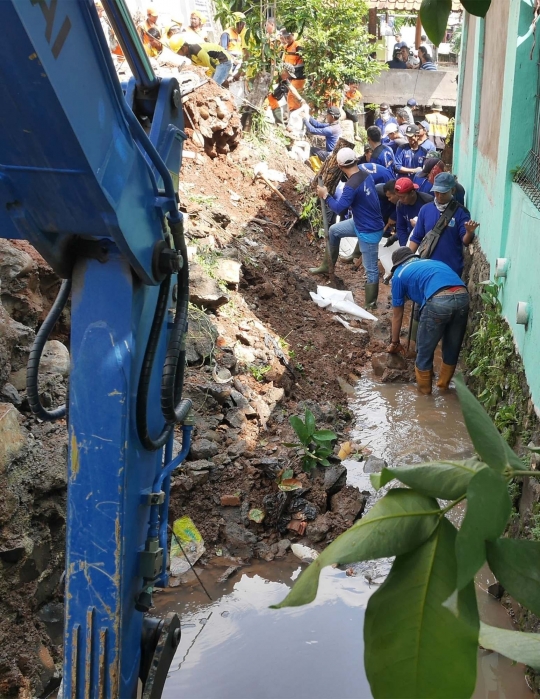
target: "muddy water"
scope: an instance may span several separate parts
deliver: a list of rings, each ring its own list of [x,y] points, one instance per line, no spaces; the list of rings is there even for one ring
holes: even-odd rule
[[[166,590],[156,596],[157,614],[175,611],[182,617],[182,639],[170,671],[163,695],[164,699],[329,699],[368,699],[371,695],[362,662],[364,612],[369,598],[389,570],[390,561],[372,562],[355,566],[353,577],[338,569],[324,568],[316,601],[307,607],[272,611],[268,606],[282,600],[304,566],[291,553],[286,559],[270,563],[258,562],[241,570],[223,584],[215,582],[229,562],[217,558],[200,575],[213,601],[209,601],[199,584]],[[412,385],[375,385],[369,377],[359,383],[353,407],[357,418],[354,440],[369,445],[375,455],[385,458],[392,465],[445,458],[467,458],[471,450],[455,395],[426,397],[418,395]],[[476,699],[531,699],[532,695],[526,686],[523,668],[494,653],[479,650]],[[483,621],[510,629],[512,623],[503,608],[485,592],[490,581],[488,571],[479,578],[478,597]],[[368,506],[377,500],[361,464],[347,461],[350,483],[370,492]]]

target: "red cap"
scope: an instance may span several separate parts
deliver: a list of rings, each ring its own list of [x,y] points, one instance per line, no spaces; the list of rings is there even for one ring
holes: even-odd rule
[[[395,191],[400,194],[409,192],[414,190],[418,190],[419,186],[413,183],[411,179],[407,177],[402,177],[397,180],[395,184]]]

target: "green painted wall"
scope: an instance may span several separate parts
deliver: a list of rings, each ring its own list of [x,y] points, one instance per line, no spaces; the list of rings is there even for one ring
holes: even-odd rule
[[[504,314],[512,329],[518,349],[523,359],[527,378],[535,405],[540,409],[540,211],[535,207],[519,186],[513,183],[511,171],[522,163],[532,146],[534,129],[537,112],[540,32],[531,58],[533,39],[530,29],[533,16],[531,0],[494,0],[486,21],[466,16],[460,75],[460,92],[454,150],[454,166],[456,174],[467,190],[467,204],[473,218],[481,223],[478,234],[480,244],[490,264],[492,277],[496,259],[503,256],[511,261],[507,279],[501,282],[501,298]],[[503,76],[495,103],[491,100],[488,110],[482,102],[482,74],[498,61],[493,49],[496,45],[504,57]],[[496,109],[501,110],[500,129],[489,158],[478,146],[483,129],[487,129]],[[529,301],[532,309],[531,320],[526,327],[516,323],[516,309],[518,301]],[[506,45],[501,44],[500,19],[508,11]]]

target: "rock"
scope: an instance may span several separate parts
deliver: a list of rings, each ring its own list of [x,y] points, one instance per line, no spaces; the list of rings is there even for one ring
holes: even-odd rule
[[[16,388],[10,383],[6,383],[3,387],[1,392],[1,396],[3,400],[12,404],[17,407],[18,407],[22,404],[22,400]]]
[[[222,405],[231,398],[231,390],[230,386],[226,385],[218,384],[208,384],[200,388],[207,392],[218,404]]]
[[[291,549],[294,555],[298,557],[302,562],[306,563],[310,563],[317,559],[319,555],[317,551],[311,548],[301,544],[292,544]]]
[[[245,365],[249,365],[253,364],[256,360],[256,356],[253,350],[249,348],[237,343],[234,348],[234,354],[237,360]]]
[[[236,407],[243,409],[249,408],[249,402],[241,393],[236,390],[232,389],[230,392],[230,396]]]
[[[353,486],[345,486],[342,490],[332,496],[330,500],[330,508],[332,512],[341,516],[351,524],[355,521],[363,510],[365,502],[365,498],[359,490]]]
[[[221,584],[225,582],[233,575],[239,570],[241,569],[241,565],[235,565],[237,566],[232,566],[228,567],[224,573],[217,579],[217,584]]]
[[[306,521],[292,520],[287,524],[287,530],[292,531],[296,533],[302,537],[306,531],[307,525]]]
[[[218,453],[219,449],[218,445],[214,442],[206,439],[196,439],[191,445],[190,454],[194,461],[210,458]]]
[[[223,495],[220,499],[221,506],[226,507],[237,507],[241,505],[241,500],[239,496],[233,495]]]
[[[386,461],[377,457],[373,455],[370,455],[367,460],[365,464],[363,469],[364,473],[377,473],[381,472],[384,467],[388,467]]]
[[[55,674],[55,664],[50,652],[44,644],[40,644],[37,655],[38,663],[37,669],[39,674],[39,679],[41,684],[42,690],[44,689]]]
[[[231,222],[231,217],[227,214],[225,212],[211,211],[210,214],[213,219],[220,225],[225,229]]]
[[[399,370],[408,369],[408,364],[406,359],[403,355],[399,354],[389,354],[387,359],[386,368],[389,369]]]
[[[268,420],[271,414],[272,410],[266,402],[260,398],[257,398],[252,401],[252,404],[256,411],[262,427],[265,429]]]
[[[246,417],[244,413],[241,409],[235,408],[237,409],[232,409],[227,412],[225,418],[226,422],[232,427],[237,429],[241,429],[246,421]]]
[[[353,397],[356,395],[354,387],[347,382],[342,377],[338,376],[337,381],[339,385],[341,390],[347,395]]]
[[[210,475],[210,471],[201,469],[197,470],[193,470],[188,467],[187,471],[192,481],[194,486],[201,485],[209,481]],[[187,463],[191,466],[191,461]]]
[[[345,486],[347,477],[347,468],[340,464],[329,467],[324,469],[324,489],[329,495],[333,495]]]
[[[265,458],[259,459],[252,461],[252,466],[263,471],[265,476],[273,481],[276,478],[279,472],[282,468],[280,461],[276,458]]]
[[[291,541],[288,539],[281,539],[281,540],[277,542],[277,551],[275,555],[277,557],[281,557],[285,556],[287,551],[291,548]]]
[[[25,430],[21,426],[19,422],[21,415],[14,406],[9,403],[0,403],[0,475],[4,473],[9,463],[21,453],[25,444],[26,440]]]
[[[330,523],[329,525],[327,514],[323,514],[316,517],[314,521],[308,523],[306,530],[306,536],[311,542],[316,543],[323,541],[330,529]]]
[[[250,558],[253,554],[253,547],[257,542],[257,537],[244,527],[234,522],[227,522],[224,529],[224,535],[227,547],[232,554],[245,558]]]
[[[68,349],[59,340],[52,340],[45,343],[44,349],[42,354],[39,368],[40,374],[59,374],[64,377],[68,377],[70,370],[70,358]]]
[[[213,272],[217,278],[223,281],[228,285],[234,286],[238,286],[240,282],[240,278],[241,264],[234,260],[226,258],[219,258],[213,270]]]
[[[7,563],[15,563],[22,559],[26,552],[24,546],[14,546],[16,547],[7,548],[0,550],[0,560]]]
[[[372,367],[374,374],[378,377],[382,377],[383,374],[386,368],[386,362],[389,355],[385,354],[376,354],[372,356]]]
[[[48,635],[54,645],[58,645],[62,642],[63,634],[64,604],[60,603],[51,602],[45,605],[38,611],[38,617],[45,626]]]
[[[245,440],[239,440],[239,441],[230,446],[227,451],[228,455],[233,459],[237,458],[243,455],[247,449],[247,444]]]
[[[276,290],[274,285],[271,281],[266,281],[257,288],[257,295],[262,299],[268,299],[276,296]]]
[[[237,332],[236,334],[236,338],[242,345],[250,347],[249,346],[254,346],[254,340],[247,333],[243,332]]]
[[[209,318],[204,313],[198,314],[190,314],[186,342],[186,361],[189,365],[202,363],[213,353],[215,344],[218,334],[217,330]]]
[[[190,265],[190,302],[201,308],[215,310],[229,302],[229,297],[219,287],[216,281],[208,275],[202,267],[193,261]]]

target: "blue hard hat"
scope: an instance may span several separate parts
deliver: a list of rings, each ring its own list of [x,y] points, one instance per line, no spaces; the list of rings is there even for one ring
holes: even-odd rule
[[[445,172],[438,174],[435,178],[432,190],[434,192],[446,193],[456,187],[456,181],[454,176],[452,173]]]

